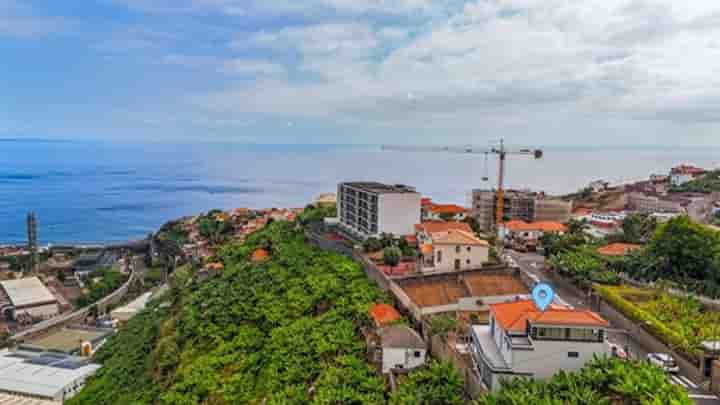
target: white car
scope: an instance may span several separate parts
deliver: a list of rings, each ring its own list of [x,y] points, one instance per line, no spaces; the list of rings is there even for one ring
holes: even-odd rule
[[[664,371],[668,373],[675,374],[679,373],[679,367],[673,357],[667,354],[663,353],[650,353],[647,355],[647,359],[650,363],[659,367]]]

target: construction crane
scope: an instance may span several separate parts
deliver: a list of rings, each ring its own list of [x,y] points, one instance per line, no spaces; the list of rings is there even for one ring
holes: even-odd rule
[[[498,156],[498,180],[496,196],[495,219],[496,228],[502,224],[504,219],[504,196],[505,164],[506,158],[510,155],[524,155],[533,157],[537,159],[543,158],[543,151],[539,149],[524,149],[510,150],[505,148],[504,140],[500,140],[499,147],[488,148],[464,147],[458,147],[440,146],[436,147],[430,146],[417,146],[383,145],[382,150],[401,151],[430,152],[459,153],[464,154],[484,154],[486,157],[491,154]],[[486,182],[489,178],[485,175],[482,180]]]

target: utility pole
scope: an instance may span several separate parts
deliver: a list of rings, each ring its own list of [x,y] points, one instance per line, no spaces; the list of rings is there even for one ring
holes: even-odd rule
[[[28,272],[36,272],[38,265],[38,257],[37,234],[37,219],[35,213],[31,211],[27,217],[27,225],[28,247],[29,253]]]

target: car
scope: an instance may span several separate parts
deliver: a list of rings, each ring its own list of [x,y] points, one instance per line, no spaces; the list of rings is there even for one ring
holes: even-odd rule
[[[679,367],[677,363],[673,357],[668,354],[664,353],[650,353],[647,355],[647,359],[650,363],[659,367],[668,373],[675,374],[679,373]]]

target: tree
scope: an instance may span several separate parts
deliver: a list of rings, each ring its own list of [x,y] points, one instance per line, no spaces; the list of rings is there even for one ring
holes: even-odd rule
[[[399,264],[402,255],[402,251],[398,247],[394,246],[388,246],[383,251],[383,260],[385,264],[393,268]]]
[[[478,234],[482,233],[479,222],[473,217],[471,216],[466,216],[466,218],[462,221],[468,224],[470,226],[474,233]]]
[[[657,226],[657,222],[656,218],[645,214],[631,214],[624,219],[622,227],[623,231],[623,241],[627,243],[646,243],[651,238],[655,231]]]
[[[59,270],[57,273],[57,279],[62,283],[64,283],[66,280],[66,274],[63,270]]]
[[[364,240],[362,244],[365,251],[366,252],[371,253],[380,251],[383,247],[383,246],[380,240],[374,237],[371,237]]]

